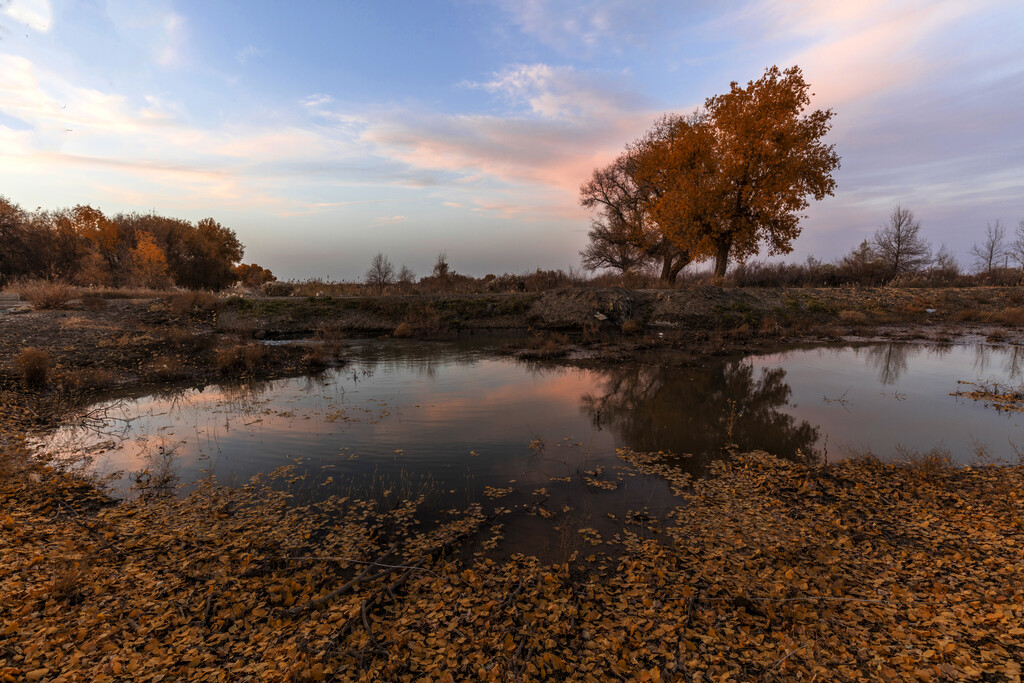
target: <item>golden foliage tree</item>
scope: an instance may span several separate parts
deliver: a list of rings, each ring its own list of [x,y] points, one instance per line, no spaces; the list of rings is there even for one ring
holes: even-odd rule
[[[758,80],[741,87],[734,81],[729,93],[709,98],[705,104],[708,122],[712,128],[717,166],[713,186],[718,198],[719,220],[712,222],[711,242],[714,249],[716,276],[724,276],[730,254],[742,259],[758,252],[758,242],[766,243],[770,255],[792,251],[791,242],[800,232],[800,214],[809,204],[809,197],[819,200],[834,193],[835,183],[831,173],[839,167],[839,158],[833,146],[824,144],[821,139],[829,131],[834,113],[831,109],[803,113],[810,103],[809,86],[797,65],[782,72],[774,65]]]
[[[163,250],[157,243],[155,237],[148,233],[141,233],[138,241],[131,253],[130,282],[134,285],[151,288],[159,288],[166,287],[170,282],[167,258]]]
[[[760,79],[742,87],[733,81],[730,92],[706,99],[704,108],[688,116],[668,115],[657,121],[647,135],[626,149],[635,161],[635,186],[644,190],[637,197],[640,219],[636,224],[667,239],[687,259],[715,258],[715,276],[724,276],[730,259],[742,261],[766,247],[769,254],[789,253],[793,239],[799,235],[801,214],[812,196],[816,201],[834,193],[833,173],[840,165],[834,146],[822,142],[834,113],[831,109],[805,112],[810,103],[809,87],[798,66],[782,71],[773,65]],[[590,200],[584,184],[584,206]]]

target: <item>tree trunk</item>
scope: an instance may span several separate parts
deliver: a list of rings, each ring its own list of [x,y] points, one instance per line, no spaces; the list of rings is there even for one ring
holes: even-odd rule
[[[663,256],[661,272],[659,278],[661,281],[670,283],[674,280],[671,275],[671,271],[673,262],[673,257],[670,255]]]
[[[668,284],[675,284],[679,274],[692,260],[687,252],[682,253],[672,254],[663,257],[662,268],[660,276],[660,280]]]
[[[721,278],[725,276],[727,268],[729,252],[731,251],[731,239],[727,238],[721,238],[716,245],[716,258],[714,274],[715,278]]]

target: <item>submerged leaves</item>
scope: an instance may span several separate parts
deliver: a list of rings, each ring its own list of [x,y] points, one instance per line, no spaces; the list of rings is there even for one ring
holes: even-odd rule
[[[647,511],[631,512],[613,537],[557,521],[595,553],[550,566],[524,554],[502,559],[454,552],[462,540],[476,538],[486,551],[498,549],[505,530],[473,506],[426,531],[414,524],[415,499],[383,511],[376,502],[334,498],[301,508],[287,504],[286,495],[261,482],[239,490],[204,484],[187,498],[130,502],[75,521],[60,509],[79,500],[63,475],[43,471],[38,480],[9,478],[0,487],[0,680],[519,680],[955,680],[1019,680],[1024,641],[1024,468],[922,470],[864,460],[819,467],[789,463],[764,454],[748,454],[717,466],[709,480],[672,479],[681,504],[654,520]],[[664,454],[619,453],[641,470],[672,472]]]

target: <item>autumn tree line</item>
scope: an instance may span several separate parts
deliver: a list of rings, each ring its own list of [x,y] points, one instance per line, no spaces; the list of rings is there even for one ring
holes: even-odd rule
[[[210,217],[193,222],[151,213],[120,213],[110,216],[88,205],[52,210],[28,211],[0,196],[0,286],[18,279],[41,278],[83,286],[160,288],[175,286],[192,289],[220,290],[240,280],[251,287],[275,279],[270,271],[255,264],[239,264],[245,250],[234,231]]]

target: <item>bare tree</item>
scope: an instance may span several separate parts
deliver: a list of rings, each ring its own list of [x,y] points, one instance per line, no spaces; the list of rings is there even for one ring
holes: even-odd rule
[[[674,283],[682,269],[692,261],[690,251],[678,247],[652,218],[648,210],[650,202],[662,192],[656,183],[640,182],[637,176],[645,143],[638,142],[632,145],[607,167],[595,169],[590,179],[580,187],[580,204],[597,213],[588,235],[590,242],[580,254],[585,269],[613,268],[625,273],[657,262],[661,267],[660,277],[664,282]]]
[[[1005,230],[998,219],[993,223],[989,223],[986,228],[985,238],[981,244],[974,244],[969,252],[975,259],[975,267],[978,272],[992,273],[1008,255],[1005,243]]]
[[[432,271],[433,276],[443,281],[447,280],[450,268],[445,251],[440,253],[439,253]]]
[[[410,285],[414,283],[417,275],[408,266],[404,265],[400,269],[397,276],[397,283],[405,285]]]
[[[580,253],[582,265],[587,270],[598,270],[604,268],[613,268],[624,273],[642,267],[650,258],[637,247],[629,232],[622,229],[621,225],[609,222],[594,221],[588,235],[590,242]]]
[[[951,278],[960,275],[960,267],[954,254],[944,242],[935,256],[932,266],[933,271],[942,276]]]
[[[386,256],[379,252],[372,260],[370,267],[366,274],[366,284],[377,289],[378,294],[382,294],[385,288],[394,282],[394,268]]]
[[[932,262],[931,245],[920,234],[921,222],[916,220],[912,211],[897,205],[890,215],[888,224],[876,231],[873,241],[873,249],[878,258],[893,277],[920,271]]]
[[[1017,263],[1020,268],[1024,269],[1024,218],[1021,218],[1015,233],[1015,239],[1009,246],[1008,251],[1008,255],[1011,260]]]

